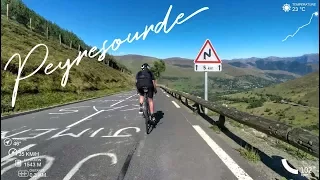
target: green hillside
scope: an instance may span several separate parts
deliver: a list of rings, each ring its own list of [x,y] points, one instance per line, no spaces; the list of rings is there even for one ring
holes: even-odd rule
[[[262,89],[257,89],[252,92],[256,93],[271,94],[275,95],[280,96],[289,101],[304,105],[316,107],[319,107],[319,71],[318,71],[311,73],[299,78],[292,80],[286,82]]]
[[[4,69],[5,65],[14,53],[20,53],[22,61],[33,47],[40,43],[46,44],[49,50],[49,54],[45,64],[36,74],[26,79],[20,81],[17,96],[16,103],[14,111],[21,111],[43,107],[87,98],[105,95],[112,93],[133,88],[133,78],[132,76],[112,68],[102,62],[98,62],[97,59],[83,58],[79,65],[75,65],[71,68],[68,81],[65,87],[61,86],[62,77],[67,69],[59,69],[48,75],[44,74],[44,69],[50,63],[54,63],[52,69],[57,66],[61,61],[63,66],[67,59],[74,60],[78,55],[78,51],[74,49],[70,49],[64,46],[60,45],[58,40],[51,38],[47,41],[46,37],[34,32],[24,26],[3,17],[1,19],[1,74],[2,78],[1,85],[1,96],[2,112],[8,112],[11,105],[11,99],[14,86],[18,71],[19,65],[17,56],[10,64],[5,72]],[[27,61],[21,75],[25,76],[36,70],[43,60],[45,56],[46,51],[44,47],[40,47],[34,51]]]
[[[307,129],[315,133],[319,133],[319,71],[317,71],[296,79],[272,86],[264,88],[255,89],[251,91],[227,95],[220,97],[219,102],[246,112],[276,120]]]

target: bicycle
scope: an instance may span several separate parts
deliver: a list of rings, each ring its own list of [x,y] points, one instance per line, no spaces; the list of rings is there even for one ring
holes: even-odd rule
[[[149,129],[151,126],[150,120],[151,122],[151,117],[149,105],[148,96],[148,89],[147,87],[143,87],[144,96],[143,107],[143,115],[145,118],[146,129],[146,133],[149,134]]]

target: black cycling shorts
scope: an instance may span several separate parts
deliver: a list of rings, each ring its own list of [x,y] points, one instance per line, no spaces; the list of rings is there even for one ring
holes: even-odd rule
[[[148,89],[148,96],[147,94],[148,98],[153,98],[154,92],[154,87],[149,86]],[[144,96],[144,91],[143,87],[138,87],[138,91],[140,95],[140,96]]]

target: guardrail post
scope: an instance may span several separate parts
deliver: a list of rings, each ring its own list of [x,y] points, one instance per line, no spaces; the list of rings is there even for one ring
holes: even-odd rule
[[[195,103],[194,106],[196,109],[195,111],[198,113],[200,113],[200,109],[199,104]]]
[[[224,128],[225,126],[225,116],[220,114],[219,116],[218,123],[217,123],[220,128]]]
[[[185,98],[185,103],[188,107],[188,100],[189,99]]]
[[[208,114],[206,113],[205,112],[204,107],[201,105],[199,105],[199,112],[203,112],[201,113]],[[201,110],[202,111],[200,111],[200,110]]]

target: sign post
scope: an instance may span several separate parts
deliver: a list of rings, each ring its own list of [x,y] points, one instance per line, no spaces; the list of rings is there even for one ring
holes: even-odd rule
[[[195,72],[205,72],[205,77],[204,81],[205,87],[204,93],[204,98],[207,102],[208,98],[208,71],[213,72],[221,72],[222,70],[222,62],[219,58],[209,39],[207,39],[202,47],[195,60],[194,61],[194,68]],[[205,114],[209,113],[208,112],[208,110],[206,107],[205,109]]]
[[[208,98],[208,73],[209,72],[205,71],[205,89],[204,94],[205,92],[204,97],[207,102]],[[205,108],[205,114],[208,114],[208,110],[209,109]]]

